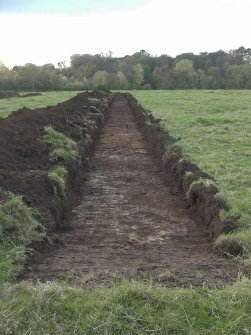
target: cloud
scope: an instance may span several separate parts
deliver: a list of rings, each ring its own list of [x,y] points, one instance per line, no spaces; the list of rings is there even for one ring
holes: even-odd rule
[[[247,1],[241,0],[244,7],[238,7],[237,1],[232,1],[232,7],[227,11],[223,8],[228,0],[213,0],[209,1],[193,0],[188,1],[182,0],[145,0],[140,7],[128,10],[122,10],[74,15],[59,14],[49,15],[0,14],[0,24],[1,40],[0,59],[9,66],[31,62],[38,64],[44,64],[50,62],[56,63],[63,60],[68,61],[70,56],[76,53],[98,53],[112,50],[115,56],[122,56],[136,52],[143,49],[154,55],[167,54],[173,56],[185,52],[215,51],[220,49],[227,50],[237,48],[242,45],[249,47],[251,24],[249,17],[250,11],[246,10]]]

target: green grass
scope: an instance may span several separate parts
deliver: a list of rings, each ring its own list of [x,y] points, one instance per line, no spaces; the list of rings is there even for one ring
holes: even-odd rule
[[[0,207],[0,240],[14,245],[20,245],[20,244],[25,246],[29,245],[31,241],[35,241],[40,240],[43,236],[42,228],[39,224],[35,217],[34,212],[37,213],[33,209],[25,204],[20,196],[16,196],[9,194],[4,201],[1,202]]]
[[[228,250],[232,248],[236,248],[237,246],[241,246],[241,249],[244,256],[249,257],[250,257],[251,253],[251,242],[250,244],[251,238],[251,230],[241,230],[229,235],[222,234],[215,242],[216,249],[217,248],[225,250]]]
[[[167,335],[196,335],[203,334],[218,335],[251,334],[251,281],[243,280],[222,290],[196,289],[166,289],[155,286],[132,282],[126,282],[114,288],[100,290],[96,292],[88,292],[76,287],[70,287],[62,283],[53,282],[33,285],[25,282],[11,286],[5,285],[0,291],[0,334],[26,335],[30,334],[37,335],[47,334],[62,335],[82,334],[95,335],[144,335],[148,334]]]
[[[10,282],[15,279],[18,273],[22,270],[23,266],[23,261],[25,261],[26,255],[26,251],[24,247],[22,246],[17,247],[17,246],[4,242],[0,242],[0,286],[7,282]]]
[[[226,205],[221,214],[223,218],[230,216],[236,216],[239,220],[239,225],[240,229],[251,229],[251,129],[251,91],[240,91],[234,90],[228,91],[216,90],[218,91],[180,90],[178,91],[130,91],[134,96],[146,108],[152,111],[155,117],[161,118],[163,126],[169,130],[170,134],[177,138],[181,138],[178,143],[182,147],[183,156],[187,158],[195,163],[214,178],[220,191],[220,195],[224,200]],[[249,242],[251,246],[251,237]]]
[[[65,187],[66,179],[68,171],[67,170],[64,166],[60,165],[56,165],[58,166],[53,167],[48,173],[49,178],[55,181],[59,186],[64,193]]]
[[[50,145],[51,148],[50,153],[50,160],[53,162],[61,161],[59,162],[66,161],[70,159],[76,160],[79,155],[77,144],[73,140],[61,133],[55,130],[50,126],[49,126],[44,129],[45,130],[45,134],[39,139],[40,141]]]
[[[12,112],[24,107],[31,108],[31,109],[40,108],[48,106],[48,105],[53,106],[59,103],[67,100],[71,98],[76,95],[80,91],[65,91],[61,92],[43,92],[41,96],[37,96],[24,98],[20,98],[0,99],[0,117],[7,117]]]
[[[30,247],[32,243],[42,240],[45,236],[45,230],[38,222],[36,218],[38,214],[37,211],[25,204],[20,196],[16,196],[9,193],[3,197],[5,198],[0,203],[0,284],[6,281],[11,281],[21,270],[28,254],[33,251]]]

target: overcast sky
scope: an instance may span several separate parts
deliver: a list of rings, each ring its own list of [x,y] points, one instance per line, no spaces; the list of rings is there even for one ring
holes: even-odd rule
[[[0,0],[0,58],[7,66],[22,65],[29,62],[39,65],[64,61],[69,62],[70,56],[76,53],[82,54],[87,53],[91,54],[112,51],[114,56],[122,56],[134,53],[143,49],[153,55],[167,54],[173,56],[185,52],[192,52],[197,54],[203,51],[216,51],[220,49],[227,51],[242,46],[251,48],[251,0],[122,0]]]

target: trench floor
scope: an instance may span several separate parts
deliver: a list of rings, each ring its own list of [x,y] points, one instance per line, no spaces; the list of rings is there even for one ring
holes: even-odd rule
[[[211,243],[203,229],[201,223],[190,213],[180,195],[172,191],[164,177],[158,164],[152,153],[148,151],[147,144],[142,133],[138,127],[133,113],[124,95],[117,95],[111,107],[109,115],[104,126],[101,131],[95,151],[91,159],[91,169],[83,186],[84,192],[72,215],[71,230],[60,233],[64,245],[43,252],[37,255],[24,274],[24,279],[45,281],[63,278],[80,284],[91,289],[103,286],[108,286],[123,279],[132,279],[157,282],[169,287],[180,286],[198,286],[221,287],[237,278],[238,274],[238,267],[237,263],[218,256],[213,252]]]

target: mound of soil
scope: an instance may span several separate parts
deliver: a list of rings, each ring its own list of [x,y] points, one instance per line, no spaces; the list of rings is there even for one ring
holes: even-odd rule
[[[110,92],[106,91],[95,91],[93,92],[84,92],[71,99],[56,106],[32,110],[27,108],[24,108],[13,113],[7,119],[0,119],[0,188],[23,196],[24,200],[29,204],[36,207],[41,211],[44,224],[51,230],[59,228],[63,217],[74,201],[74,197],[75,191],[71,192],[76,184],[77,176],[83,174],[86,164],[86,159],[91,141],[86,142],[86,138],[93,139],[102,120],[104,114],[107,112],[111,98]],[[48,178],[48,172],[52,165],[49,159],[49,153],[50,147],[38,140],[44,133],[45,126],[51,126],[56,130],[71,138],[77,142],[81,156],[81,161],[71,161],[67,162],[67,167],[69,172],[68,179],[68,196],[64,197],[59,191],[55,194],[55,186],[52,181]],[[98,103],[99,115],[93,105]]]
[[[0,99],[6,99],[16,97],[24,98],[29,97],[36,96],[40,96],[43,95],[39,92],[32,92],[20,95],[18,92],[12,91],[0,91]]]
[[[29,92],[31,93],[27,93],[23,95],[20,95],[20,97],[25,98],[26,97],[39,96],[43,95],[39,92]]]
[[[20,97],[19,93],[18,93],[14,91],[0,91],[0,99],[6,99],[14,97]]]

